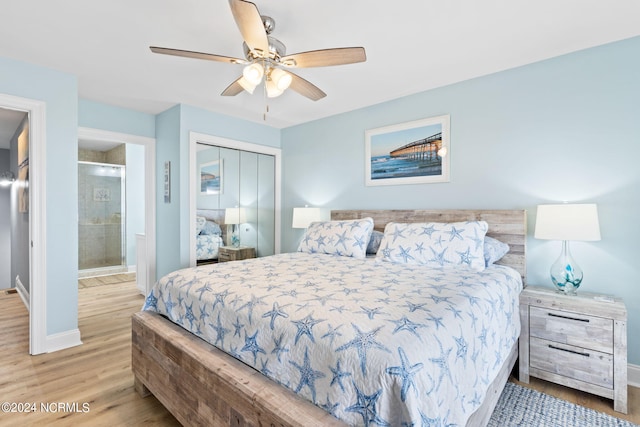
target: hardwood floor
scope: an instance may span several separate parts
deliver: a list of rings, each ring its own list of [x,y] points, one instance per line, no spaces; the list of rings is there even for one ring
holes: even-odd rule
[[[130,369],[131,353],[130,315],[139,310],[145,300],[138,293],[134,281],[117,283],[117,280],[130,280],[126,277],[118,279],[112,277],[90,281],[84,278],[79,287],[79,326],[84,345],[48,354],[28,356],[28,312],[17,294],[0,293],[0,398],[1,402],[36,403],[36,413],[0,413],[0,426],[136,426],[143,425],[166,426],[180,425],[153,396],[141,399],[133,390],[133,376]],[[613,412],[611,401],[533,378],[530,386],[542,392],[640,424],[640,388],[629,387],[629,415]],[[57,410],[57,403],[77,405],[77,411],[53,411],[46,413],[41,411],[41,403]],[[82,413],[84,403],[88,404],[88,411]]]
[[[131,314],[140,310],[144,300],[138,293],[134,281],[79,288],[79,324],[83,345],[49,354],[28,356],[28,312],[17,294],[0,293],[0,396],[1,402],[36,403],[37,413],[0,413],[0,426],[67,426],[71,425],[100,426],[129,426],[148,425],[179,426],[179,424],[154,397],[142,399],[135,393],[130,365],[131,357]],[[79,413],[62,411],[43,413],[39,404],[77,403]],[[88,404],[88,412],[82,412],[84,403]]]

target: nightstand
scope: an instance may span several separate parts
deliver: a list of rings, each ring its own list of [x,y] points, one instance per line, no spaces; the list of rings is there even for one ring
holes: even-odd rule
[[[522,328],[519,343],[519,380],[527,384],[531,376],[612,399],[614,403],[614,410],[627,414],[627,311],[622,299],[580,291],[574,296],[561,294],[550,288],[535,286],[527,286],[520,295],[520,316]]]
[[[256,257],[255,247],[239,246],[241,247],[225,246],[220,246],[218,253],[218,262],[234,261],[238,260],[242,260]]]

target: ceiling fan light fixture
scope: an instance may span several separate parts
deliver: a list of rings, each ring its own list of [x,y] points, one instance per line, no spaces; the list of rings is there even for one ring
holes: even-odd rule
[[[255,3],[250,0],[228,0],[233,17],[243,39],[242,46],[244,53],[243,59],[208,53],[178,49],[150,46],[151,51],[155,53],[204,60],[244,65],[242,76],[233,81],[226,89],[222,91],[221,96],[235,96],[245,91],[253,94],[255,88],[264,82],[265,86],[264,92],[269,98],[277,97],[290,88],[295,92],[313,101],[318,101],[327,95],[316,86],[293,72],[288,71],[289,68],[308,68],[352,64],[367,61],[364,47],[349,47],[322,49],[296,53],[287,55],[285,44],[271,35],[275,27],[275,21],[270,17],[261,15]]]
[[[243,68],[243,77],[250,83],[256,86],[261,82],[264,75],[264,68],[258,63],[253,63]]]
[[[241,78],[237,81],[240,86],[247,92],[251,94],[253,94],[254,91],[257,85],[250,82],[243,76],[242,78]]]
[[[274,98],[280,96],[285,91],[280,89],[279,89],[276,83],[270,78],[270,77],[266,79],[265,84],[266,91],[268,99],[269,98]]]
[[[278,89],[283,92],[289,87],[292,81],[291,75],[283,70],[278,68],[274,68],[270,74],[270,78],[275,84]]]

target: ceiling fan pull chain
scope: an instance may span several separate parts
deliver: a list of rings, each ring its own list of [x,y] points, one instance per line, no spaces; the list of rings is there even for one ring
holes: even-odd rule
[[[266,80],[264,85],[263,83],[263,100],[265,104],[265,109],[263,115],[263,121],[266,121],[266,118],[267,114],[269,111],[268,101],[266,87]]]

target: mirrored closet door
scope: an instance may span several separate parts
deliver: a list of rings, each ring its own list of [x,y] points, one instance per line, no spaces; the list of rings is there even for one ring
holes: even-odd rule
[[[196,169],[193,173],[197,173],[196,216],[196,257],[199,264],[218,261],[219,247],[225,246],[227,252],[231,248],[238,248],[237,253],[265,256],[275,254],[275,157],[271,155],[206,144],[198,142],[196,153]]]

